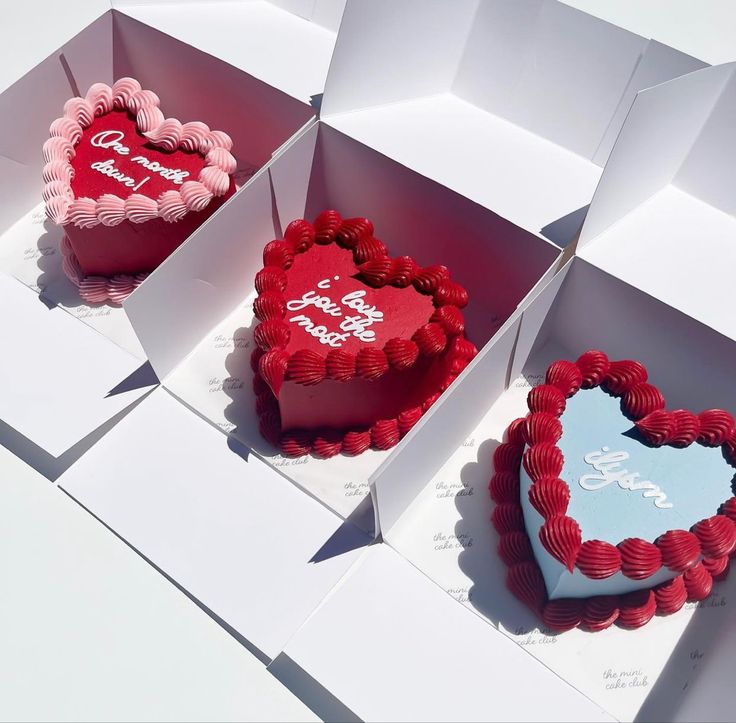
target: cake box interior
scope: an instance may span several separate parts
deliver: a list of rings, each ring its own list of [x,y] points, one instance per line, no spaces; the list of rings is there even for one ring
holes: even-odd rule
[[[491,0],[460,0],[450,3],[409,0],[399,3],[389,0],[366,3],[348,1],[325,90],[321,118],[329,124],[498,213],[522,227],[565,245],[578,231],[608,155],[637,91],[702,67],[706,64],[668,47],[629,32],[553,0],[498,2]]]
[[[303,102],[318,104],[323,91],[346,0],[246,0],[166,2],[159,0],[112,0],[113,7],[192,46],[219,58]]]
[[[694,669],[689,655],[693,649],[710,650],[725,619],[734,588],[733,578],[715,584],[711,596],[701,604],[689,603],[675,615],[655,618],[640,630],[628,631],[614,627],[594,635],[576,629],[556,636],[545,630],[534,614],[514,597],[505,586],[506,568],[496,550],[498,538],[489,520],[493,507],[486,488],[493,472],[492,455],[510,421],[527,413],[526,398],[531,386],[542,383],[547,365],[557,359],[575,359],[586,349],[601,348],[614,359],[630,358],[642,361],[667,401],[668,408],[703,409],[714,407],[736,410],[736,394],[730,381],[736,356],[736,343],[579,258],[573,258],[479,356],[437,406],[414,428],[397,454],[375,474],[377,512],[384,540],[459,601],[521,645],[561,677],[619,719],[630,720],[645,711],[655,719],[671,717]],[[411,479],[430,480],[428,484],[412,483]],[[411,491],[401,493],[401,485],[408,485]],[[455,435],[446,432],[457,426]]]
[[[421,264],[443,263],[469,292],[471,301],[464,311],[467,335],[478,347],[486,343],[558,257],[554,246],[321,123],[305,131],[269,168],[228,204],[227,212],[214,217],[151,276],[147,283],[126,301],[125,307],[152,364],[166,388],[206,418],[268,460],[284,474],[343,516],[351,514],[368,496],[367,478],[388,453],[371,451],[353,458],[338,456],[325,461],[310,457],[291,459],[280,457],[258,434],[251,372],[253,279],[262,266],[262,250],[291,220],[303,217],[312,219],[325,208],[335,207],[344,217],[360,215],[371,219],[392,256],[411,255]],[[170,304],[172,285],[182,289],[181,303]]]
[[[1,188],[5,199],[0,215],[0,268],[42,294],[46,302],[59,305],[140,358],[145,358],[122,309],[105,306],[90,307],[80,301],[77,291],[62,272],[58,244],[64,231],[46,219],[41,199],[43,158],[42,151],[52,121],[60,116],[66,99],[85,92],[94,81],[112,84],[117,77],[132,76],[159,95],[164,115],[185,120],[200,120],[231,135],[238,166],[234,178],[240,187],[298,130],[313,117],[315,110],[251,75],[117,11],[107,11],[1,94],[0,113],[4,132],[0,145]],[[176,12],[176,6],[170,6],[168,12]]]
[[[736,62],[701,70],[640,93],[607,164],[578,243],[579,254],[594,264],[688,314],[729,337],[736,340],[736,324],[731,308],[731,270],[736,260],[736,147],[732,132],[736,101]]]

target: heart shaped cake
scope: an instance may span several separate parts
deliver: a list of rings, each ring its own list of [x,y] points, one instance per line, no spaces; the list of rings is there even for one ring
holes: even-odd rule
[[[383,450],[395,446],[478,352],[465,337],[462,309],[468,302],[467,290],[451,279],[445,266],[420,267],[410,256],[391,258],[382,242],[373,236],[373,224],[365,218],[342,219],[336,211],[321,212],[313,224],[301,219],[289,224],[282,240],[271,241],[263,251],[264,268],[256,275],[255,315],[260,321],[255,330],[256,347],[252,359],[261,434],[288,456],[314,455],[328,458],[341,452],[352,456],[371,448]]]
[[[46,216],[66,228],[61,247],[66,275],[79,287],[82,298],[91,303],[105,302],[120,303],[141,281],[165,259],[234,192],[235,159],[231,154],[231,137],[200,122],[182,123],[176,119],[163,117],[158,96],[131,78],[121,78],[111,87],[101,82],[91,86],[85,97],[75,97],[66,102],[63,116],[51,123],[49,139],[43,145]]]
[[[714,580],[726,575],[736,543],[736,499],[733,487],[736,458],[736,431],[733,417],[725,410],[711,409],[697,413],[681,409],[668,411],[660,390],[648,381],[644,365],[634,360],[610,361],[603,352],[591,349],[574,362],[556,361],[548,368],[545,383],[532,389],[528,397],[529,415],[510,423],[506,440],[494,452],[494,473],[488,489],[496,505],[491,519],[500,536],[498,552],[509,567],[507,583],[511,591],[540,615],[546,627],[561,632],[578,626],[595,632],[616,623],[628,629],[643,626],[657,613],[664,615],[679,611],[687,601],[700,601],[710,594]]]

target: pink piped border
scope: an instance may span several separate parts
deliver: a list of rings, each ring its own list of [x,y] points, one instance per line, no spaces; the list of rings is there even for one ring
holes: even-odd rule
[[[57,224],[72,223],[81,228],[89,228],[99,225],[114,226],[126,220],[136,223],[142,223],[159,217],[169,222],[179,221],[190,211],[203,211],[214,197],[223,195],[229,190],[231,174],[235,171],[236,161],[230,152],[233,142],[225,132],[210,129],[206,124],[196,121],[183,124],[175,118],[165,118],[159,107],[161,99],[152,91],[142,89],[140,83],[132,78],[120,78],[111,87],[103,83],[92,84],[84,98],[76,97],[65,102],[64,115],[51,124],[50,137],[43,145],[44,163],[43,176],[45,185],[43,194],[47,216]],[[85,129],[89,128],[95,119],[112,111],[125,109],[135,116],[138,130],[155,145],[167,151],[178,149],[204,154],[206,163],[197,180],[183,182],[180,190],[165,191],[156,200],[141,194],[133,194],[124,199],[114,194],[104,194],[97,199],[75,197],[71,187],[74,171],[71,161]]]

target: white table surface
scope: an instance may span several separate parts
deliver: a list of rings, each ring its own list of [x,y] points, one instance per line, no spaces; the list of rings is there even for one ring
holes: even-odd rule
[[[314,715],[275,680],[251,654],[167,580],[64,493],[0,447],[0,720],[315,720]],[[566,0],[574,6],[713,63],[736,60],[736,1],[722,0]],[[0,66],[1,90],[56,48],[60,30],[70,37],[80,26],[76,20],[66,28],[65,1],[25,0],[3,9],[3,35],[13,40],[3,51]],[[102,0],[69,0],[85,8],[90,20],[108,5]]]

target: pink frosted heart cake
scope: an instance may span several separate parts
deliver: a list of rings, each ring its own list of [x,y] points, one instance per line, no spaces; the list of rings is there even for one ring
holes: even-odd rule
[[[297,219],[287,227],[283,239],[270,242],[263,251],[264,268],[256,275],[255,315],[260,321],[255,330],[256,349],[253,354],[254,386],[262,435],[289,456],[313,455],[326,458],[341,453],[356,455],[370,448],[387,450],[398,442],[478,352],[465,336],[462,310],[469,300],[466,290],[452,279],[444,266],[421,267],[409,256],[390,258],[383,243],[373,236],[373,224],[365,218],[342,219],[336,211],[325,211],[312,223]]]
[[[559,632],[577,627],[597,632],[615,623],[628,629],[643,626],[656,614],[665,615],[679,611],[687,601],[700,601],[709,595],[714,581],[727,574],[736,543],[736,499],[733,487],[736,462],[736,431],[733,416],[718,408],[695,413],[684,409],[667,410],[662,393],[649,381],[646,368],[637,360],[610,361],[603,352],[591,349],[574,362],[556,361],[548,368],[545,383],[532,389],[528,396],[529,415],[511,422],[506,439],[494,452],[494,471],[489,487],[495,506],[491,520],[500,536],[498,550],[509,569],[506,583],[512,592],[539,614],[546,627]]]
[[[85,97],[73,97],[64,105],[64,115],[51,124],[50,137],[43,146],[46,213],[53,222],[64,225],[65,235],[61,247],[66,275],[79,286],[82,298],[91,303],[103,302],[120,303],[143,279],[163,261],[234,192],[235,159],[231,154],[231,137],[198,121],[185,123],[163,116],[156,93],[143,89],[134,78],[121,78],[111,87],[103,83],[92,84]]]

